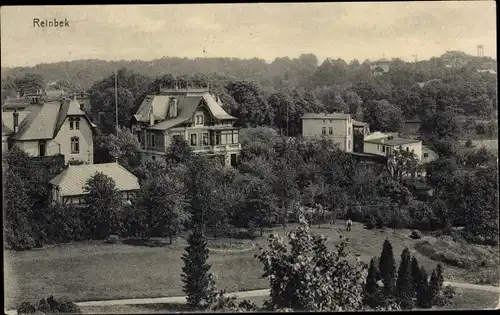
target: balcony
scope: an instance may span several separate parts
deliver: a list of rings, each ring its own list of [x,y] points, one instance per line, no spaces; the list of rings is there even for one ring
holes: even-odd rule
[[[194,153],[202,153],[215,154],[228,152],[236,152],[240,150],[241,150],[241,144],[238,143],[234,144],[226,144],[216,145],[194,146],[190,147],[192,148]]]

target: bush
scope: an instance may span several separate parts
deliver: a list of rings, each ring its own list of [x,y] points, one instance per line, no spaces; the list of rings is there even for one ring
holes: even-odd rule
[[[69,314],[81,313],[80,308],[74,303],[70,301],[61,299],[57,300],[52,296],[48,297],[48,298],[40,300],[38,307],[28,302],[24,302],[18,307],[17,312],[19,314],[30,314],[40,312],[46,314],[60,313]]]
[[[36,312],[36,306],[28,302],[23,302],[17,309],[17,314],[31,314]]]
[[[422,235],[420,231],[416,230],[413,230],[411,233],[410,238],[415,239],[421,239]]]
[[[446,238],[435,241],[436,242],[424,241],[420,242],[415,245],[416,250],[422,254],[434,260],[443,262],[453,266],[467,269],[488,268],[492,267],[497,268],[500,263],[498,248],[495,252],[495,249],[487,246],[473,245],[460,242],[455,242],[447,238]]]
[[[114,244],[116,244],[120,242],[120,239],[118,235],[110,235],[107,239],[107,243]]]
[[[72,242],[84,240],[84,228],[81,218],[81,208],[73,206],[62,206],[58,204],[50,206],[42,211],[40,211],[36,214],[35,221],[36,239],[40,246],[47,245]]]
[[[429,207],[427,203],[421,201],[415,200],[409,205],[409,214],[411,221],[411,227],[415,229],[424,230],[435,230],[439,225],[439,220],[434,213],[433,208]]]

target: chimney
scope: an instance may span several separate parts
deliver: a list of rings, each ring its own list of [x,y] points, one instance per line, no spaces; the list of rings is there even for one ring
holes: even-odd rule
[[[13,129],[14,133],[17,133],[19,124],[19,113],[16,111],[14,111],[13,116]]]
[[[154,124],[154,117],[153,108],[151,105],[149,112],[150,127],[151,126],[155,125]]]
[[[178,99],[174,97],[170,99],[169,113],[169,117],[172,118],[178,117],[177,116],[178,110]]]

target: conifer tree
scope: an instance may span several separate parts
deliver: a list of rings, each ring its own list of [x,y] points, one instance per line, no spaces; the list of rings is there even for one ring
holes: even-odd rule
[[[376,262],[376,258],[372,258],[369,267],[365,285],[364,296],[364,303],[369,306],[375,308],[379,302],[377,296],[379,292],[379,288],[377,282],[379,274],[378,267]]]
[[[414,291],[412,278],[411,273],[411,258],[410,251],[406,247],[401,254],[401,262],[398,271],[398,275],[396,283],[396,290],[398,299],[400,303],[402,309],[413,309],[413,301]]]
[[[428,280],[428,276],[426,272],[424,267],[421,267],[420,270],[419,277],[419,281],[417,287],[416,293],[417,299],[417,303],[418,307],[423,308],[432,308],[431,294]]]
[[[213,277],[209,271],[211,267],[207,262],[209,255],[209,251],[206,245],[206,239],[202,232],[197,228],[189,237],[188,241],[189,245],[186,249],[186,253],[183,254],[182,259],[184,263],[183,272],[181,276],[183,283],[184,283],[183,290],[187,297],[187,304],[195,308],[198,308],[209,305],[212,301],[215,295],[215,289]]]
[[[381,256],[379,262],[379,269],[383,284],[384,284],[384,290],[386,294],[391,295],[394,291],[394,289],[396,270],[395,262],[392,245],[387,238],[384,242],[382,251]]]
[[[365,292],[370,295],[371,294],[375,293],[376,289],[378,288],[377,279],[378,268],[376,265],[376,259],[372,258],[370,261],[367,278],[365,286]]]
[[[416,292],[420,279],[420,268],[417,260],[416,257],[412,257],[411,266],[411,275],[413,282],[413,288],[415,292]]]
[[[436,305],[436,302],[440,293],[440,289],[436,269],[434,269],[431,275],[429,283],[430,297],[430,298],[432,305]]]

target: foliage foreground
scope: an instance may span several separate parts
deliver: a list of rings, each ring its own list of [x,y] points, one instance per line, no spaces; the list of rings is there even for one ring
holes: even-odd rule
[[[257,256],[264,266],[264,273],[263,277],[267,277],[270,281],[271,286],[270,299],[263,304],[267,310],[321,311],[364,310],[363,295],[366,265],[358,260],[355,264],[348,263],[347,239],[336,246],[337,252],[329,252],[326,245],[326,238],[321,235],[313,235],[306,221],[301,218],[299,227],[288,234],[290,249],[280,236],[270,235],[268,250],[261,249],[261,253]]]

